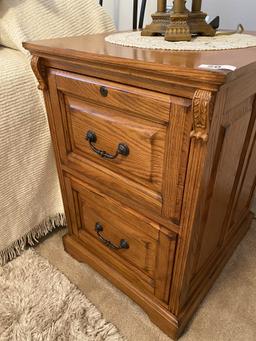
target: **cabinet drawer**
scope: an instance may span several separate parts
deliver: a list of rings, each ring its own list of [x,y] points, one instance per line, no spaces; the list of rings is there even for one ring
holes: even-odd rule
[[[109,107],[128,113],[132,113],[141,117],[149,119],[158,122],[169,122],[170,102],[170,97],[171,96],[155,92],[108,81],[74,74],[62,71],[56,71],[56,83],[59,90],[65,93],[76,95],[92,103]]]
[[[88,159],[125,177],[140,183],[159,192],[161,191],[166,130],[164,126],[137,118],[132,118],[123,113],[115,111],[94,105],[93,106],[86,102],[67,95],[65,101],[68,138],[68,147],[66,153],[63,157],[64,162],[70,157],[81,156],[83,160]]]
[[[91,188],[87,185],[71,177],[66,177],[65,182],[69,200],[69,207],[71,212],[72,228],[73,232],[86,247],[88,249],[110,265],[127,279],[138,286],[149,291],[162,299],[167,294],[163,292],[163,286],[166,281],[170,280],[170,267],[172,270],[175,244],[175,234],[169,232],[165,236],[161,231],[161,226],[142,216],[136,212],[107,197],[103,194]],[[168,261],[162,259],[165,254]],[[158,264],[161,260],[161,268],[158,268]]]
[[[180,222],[188,155],[190,146],[190,135],[192,124],[190,109],[191,101],[150,91],[70,73],[58,70],[50,69],[48,73],[48,81],[55,128],[59,155],[63,169],[107,194],[131,207],[152,218],[160,216],[169,224],[169,219],[178,226]],[[105,97],[106,87],[108,91]]]

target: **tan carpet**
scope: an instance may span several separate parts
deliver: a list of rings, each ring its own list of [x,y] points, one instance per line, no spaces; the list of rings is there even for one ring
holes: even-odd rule
[[[184,341],[256,341],[256,221],[245,238],[238,248],[198,311],[186,332],[179,340]],[[63,231],[48,239],[38,246],[39,253],[44,256],[64,273],[74,283],[78,286],[103,314],[104,318],[115,324],[122,334],[130,341],[166,341],[170,339],[151,323],[147,316],[138,306],[101,276],[85,264],[80,264],[63,251],[61,236]]]
[[[27,250],[24,254],[11,262],[0,268],[0,341],[62,341],[66,340],[75,341],[124,341],[124,339],[113,325],[102,319],[101,314],[95,307],[67,278],[33,250]]]

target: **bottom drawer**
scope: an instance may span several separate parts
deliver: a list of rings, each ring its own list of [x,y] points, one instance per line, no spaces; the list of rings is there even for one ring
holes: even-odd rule
[[[117,271],[122,274],[125,278],[138,287],[148,291],[163,301],[167,303],[169,298],[169,291],[173,265],[176,241],[176,235],[145,217],[113,200],[106,196],[102,193],[79,181],[70,176],[66,176],[65,181],[68,198],[71,226],[72,231],[89,251],[93,253]]]

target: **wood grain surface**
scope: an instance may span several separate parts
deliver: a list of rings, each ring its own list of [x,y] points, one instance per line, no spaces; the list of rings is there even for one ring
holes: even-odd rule
[[[104,41],[104,35],[56,39],[23,44],[33,54],[32,67],[44,94],[69,231],[64,240],[65,249],[74,257],[91,265],[138,303],[147,313],[152,321],[174,339],[180,336],[195,311],[250,226],[253,216],[250,210],[256,183],[256,48],[227,51],[191,52],[173,52],[138,49],[112,45]],[[93,146],[114,154],[119,143],[127,143],[130,152],[128,156],[119,155],[113,161],[102,158],[93,151],[85,137],[88,130],[94,131],[98,137]],[[103,244],[95,230],[97,221],[103,226],[102,236],[117,246],[123,238],[129,245],[128,249],[114,250]],[[237,68],[234,72],[201,70],[199,64],[231,64]]]

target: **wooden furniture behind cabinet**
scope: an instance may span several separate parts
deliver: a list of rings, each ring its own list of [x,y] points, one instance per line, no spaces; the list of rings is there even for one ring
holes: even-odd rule
[[[64,239],[65,249],[74,257],[91,265],[144,308],[152,320],[171,337],[176,338],[181,334],[192,315],[249,227],[252,219],[250,208],[256,184],[256,101],[256,48],[216,52],[170,52],[136,49],[112,45],[104,41],[104,35],[49,40],[23,44],[33,54],[32,67],[39,82],[39,87],[44,93],[69,230]],[[236,72],[220,71],[209,71],[198,68],[199,64],[231,64],[237,67]]]

